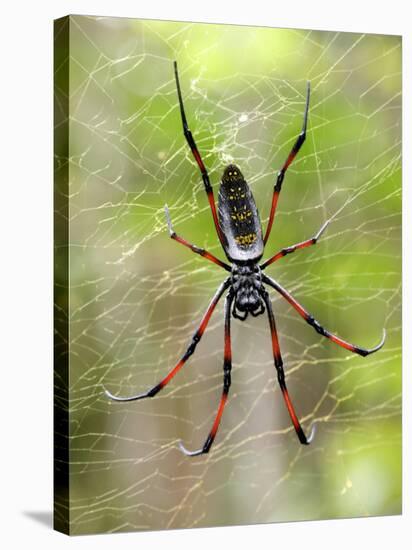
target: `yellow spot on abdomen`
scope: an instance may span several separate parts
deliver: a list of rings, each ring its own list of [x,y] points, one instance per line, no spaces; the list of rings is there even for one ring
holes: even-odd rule
[[[257,234],[253,232],[246,235],[240,235],[235,238],[235,240],[239,245],[244,246],[248,246],[252,244],[257,240]]]
[[[234,208],[235,213],[230,215],[233,220],[243,221],[250,217],[252,214],[250,210],[240,213],[241,212],[237,212],[236,208]]]

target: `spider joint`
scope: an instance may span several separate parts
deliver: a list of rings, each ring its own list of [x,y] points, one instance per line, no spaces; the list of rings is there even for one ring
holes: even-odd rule
[[[285,382],[285,376],[283,368],[283,362],[284,361],[280,360],[276,366],[277,370],[278,382],[282,387]]]
[[[161,390],[162,386],[161,384],[158,384],[148,391],[147,396],[148,397],[153,397]]]
[[[205,169],[203,170],[201,170],[202,175],[202,179],[207,193],[208,195],[212,195],[213,194],[213,190],[211,185],[209,179],[208,175]]]
[[[192,340],[185,353],[182,359],[182,360],[186,361],[194,352],[201,338],[201,334],[197,332],[193,335]]]
[[[204,454],[208,453],[211,446],[213,442],[214,438],[210,433],[202,449],[202,453],[200,454]]]
[[[307,320],[308,324],[312,325],[318,334],[319,333],[321,335],[326,336],[327,334],[325,330],[319,323],[312,315],[308,315]]]
[[[195,245],[192,245],[192,250],[196,253],[202,255],[206,254],[204,249],[199,247]]]
[[[275,192],[280,193],[281,189],[285,174],[285,170],[283,169],[281,169],[278,173],[277,180],[275,186]]]

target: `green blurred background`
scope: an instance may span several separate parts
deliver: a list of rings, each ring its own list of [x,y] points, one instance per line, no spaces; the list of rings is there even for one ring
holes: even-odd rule
[[[70,59],[56,70],[56,86],[70,73],[69,153],[70,355],[70,527],[73,534],[397,514],[401,513],[401,38],[390,36],[75,16],[70,18]],[[233,368],[231,392],[218,436],[209,455],[191,459],[182,455],[176,444],[181,438],[188,448],[200,448],[211,426],[221,392],[223,339],[223,300],[194,356],[166,389],[151,400],[123,404],[111,402],[103,395],[103,385],[116,394],[127,395],[144,391],[160,380],[179,359],[225,272],[169,239],[162,207],[167,203],[177,232],[223,259],[199,173],[182,134],[172,64],[177,59],[187,115],[216,192],[224,166],[235,160],[251,186],[265,225],[276,175],[301,128],[307,79],[312,83],[308,138],[286,177],[266,257],[283,247],[311,237],[330,216],[334,219],[317,245],[276,262],[268,271],[332,331],[361,346],[370,347],[379,342],[384,326],[388,332],[384,349],[366,358],[352,355],[316,334],[279,296],[272,294],[290,393],[305,429],[318,422],[317,436],[310,447],[299,446],[276,382],[266,316],[233,323]]]

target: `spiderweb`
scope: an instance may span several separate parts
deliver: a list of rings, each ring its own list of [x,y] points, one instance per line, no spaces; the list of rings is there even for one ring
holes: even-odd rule
[[[401,513],[401,487],[401,43],[399,37],[193,24],[74,16],[70,22],[70,204],[70,521],[72,534],[143,529],[161,529]],[[167,202],[177,233],[223,259],[199,173],[182,134],[172,67],[172,60],[178,60],[187,115],[216,192],[224,165],[235,160],[252,188],[265,227],[276,171],[283,163],[301,127],[307,79],[312,84],[308,139],[286,176],[265,258],[283,247],[311,237],[329,217],[331,223],[317,245],[294,253],[267,269],[283,285],[325,326],[354,343],[369,348],[378,342],[385,326],[388,338],[382,350],[366,358],[351,355],[318,335],[277,295],[271,292],[290,394],[306,431],[317,422],[317,435],[311,447],[298,444],[277,384],[266,316],[232,324],[233,368],[229,400],[211,453],[191,460],[177,450],[180,438],[190,450],[202,446],[212,424],[220,396],[223,373],[223,299],[193,357],[168,386],[153,399],[124,404],[111,402],[103,395],[103,386],[120,395],[132,395],[152,387],[174,366],[183,353],[214,292],[226,273],[169,239],[163,209]]]

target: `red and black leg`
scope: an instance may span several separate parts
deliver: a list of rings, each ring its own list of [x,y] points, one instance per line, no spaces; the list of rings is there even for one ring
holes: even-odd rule
[[[293,146],[284,164],[278,173],[276,182],[274,188],[270,213],[267,227],[264,239],[264,243],[265,245],[270,235],[270,234],[275,214],[279,196],[286,171],[296,156],[304,142],[306,137],[307,123],[309,106],[310,92],[310,84],[308,81],[307,86],[306,104],[305,109],[302,129]]]
[[[279,259],[287,255],[292,253],[296,250],[306,248],[313,245],[317,243],[320,237],[330,222],[330,220],[327,220],[313,237],[300,243],[295,244],[291,246],[281,249],[280,251],[260,265],[260,269],[263,270],[271,264],[275,262]]]
[[[297,435],[301,444],[309,445],[313,439],[315,432],[315,426],[313,426],[309,437],[306,436],[300,424],[289,395],[286,384],[282,358],[281,355],[275,320],[272,307],[268,293],[264,290],[262,293],[265,303],[268,315],[271,334],[272,346],[275,368],[276,366],[278,380],[284,399],[288,411]]]
[[[174,60],[174,70],[179,103],[182,122],[184,135],[200,170],[207,195],[217,233],[223,247],[223,237],[218,220],[214,198],[213,190],[210,181],[209,176],[198,149],[191,131],[188,126],[185,112],[183,102],[178,73],[177,62]]]
[[[167,205],[165,205],[165,213],[169,231],[170,237],[178,242],[191,249],[194,253],[198,254],[221,267],[230,272],[231,268],[230,266],[213,255],[205,250],[192,244],[183,238],[176,234],[176,232],[174,231],[169,212]]]
[[[285,289],[275,281],[263,274],[262,281],[273,288],[286,299],[289,303],[307,323],[315,329],[317,333],[329,339],[341,347],[364,357],[379,350],[384,344],[386,336],[386,332],[384,329],[382,339],[380,343],[374,347],[369,349],[357,346],[346,341],[322,327],[318,321]]]
[[[157,384],[146,392],[137,395],[125,397],[116,396],[105,390],[106,395],[113,400],[122,402],[133,401],[149,397],[154,397],[160,390],[164,388],[183,366],[194,352],[202,336],[205,331],[212,314],[219,300],[225,291],[230,285],[230,278],[227,278],[220,286],[211,301],[206,311],[198,328],[194,334],[191,342],[181,359],[171,371]]]
[[[195,451],[188,451],[180,441],[179,445],[183,453],[189,456],[196,456],[208,453],[212,445],[219,427],[222,415],[227,401],[229,389],[231,384],[231,371],[232,365],[231,342],[230,326],[231,318],[231,308],[234,296],[230,290],[225,300],[225,320],[224,343],[224,369],[223,388],[221,397],[217,412],[211,429],[203,447]]]

